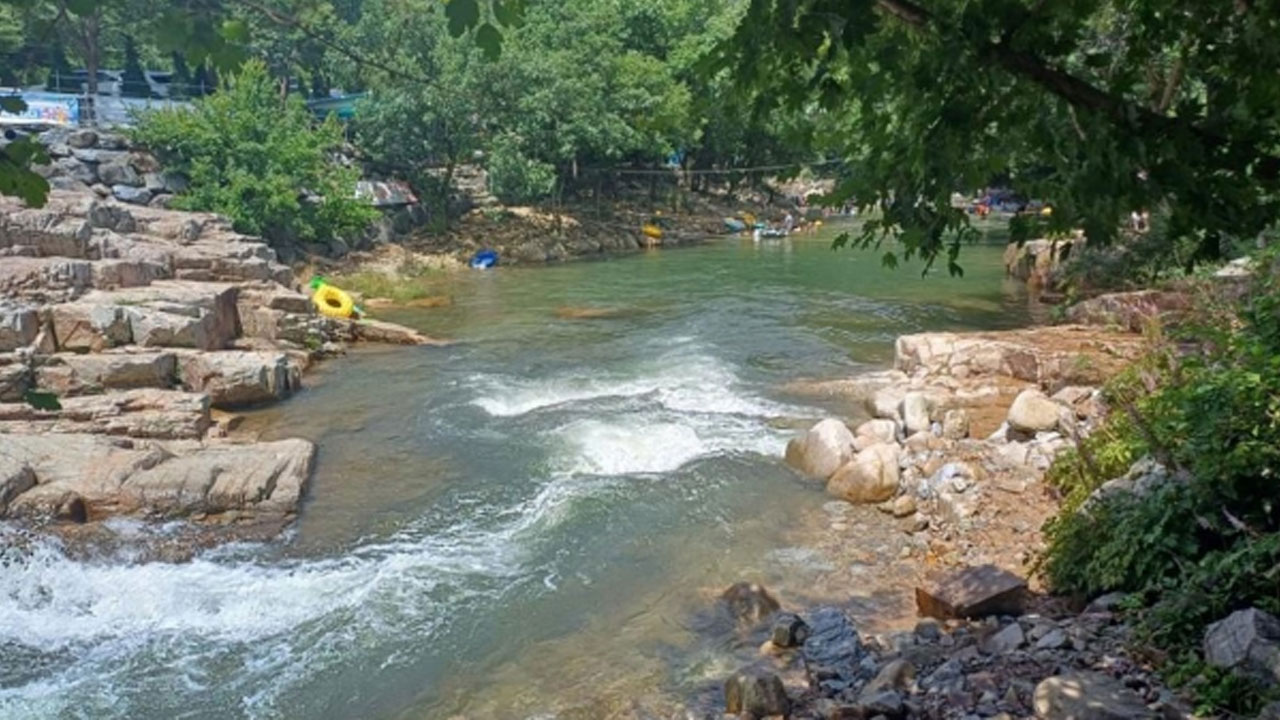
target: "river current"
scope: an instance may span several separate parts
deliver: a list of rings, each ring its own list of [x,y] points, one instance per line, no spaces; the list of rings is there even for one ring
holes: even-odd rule
[[[788,543],[788,529],[822,508],[822,490],[798,479],[779,461],[788,435],[829,409],[784,390],[791,381],[844,377],[888,364],[898,333],[1011,327],[1026,324],[1026,300],[1003,280],[999,247],[972,246],[962,254],[963,280],[938,271],[922,277],[918,263],[884,270],[876,252],[832,251],[826,236],[757,245],[735,241],[540,268],[509,268],[428,278],[433,291],[453,296],[449,308],[385,311],[385,317],[458,342],[447,347],[362,350],[325,364],[298,397],[248,418],[269,437],[306,436],[320,445],[316,472],[299,521],[280,542],[219,547],[180,564],[115,557],[71,559],[51,540],[0,550],[0,718],[333,718],[616,718],[658,696],[681,699],[708,692],[732,669],[732,656],[691,625],[719,590],[740,578],[799,588],[825,568]],[[116,521],[122,535],[164,531]]]

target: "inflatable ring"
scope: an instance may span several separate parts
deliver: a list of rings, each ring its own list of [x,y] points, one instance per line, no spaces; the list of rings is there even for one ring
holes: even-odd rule
[[[642,226],[642,230],[643,234],[653,239],[661,239],[663,235],[662,229],[656,225],[650,223]]]
[[[326,284],[317,287],[312,297],[312,302],[320,313],[327,316],[337,318],[348,318],[352,316],[354,309],[354,303],[350,295],[338,288]]]

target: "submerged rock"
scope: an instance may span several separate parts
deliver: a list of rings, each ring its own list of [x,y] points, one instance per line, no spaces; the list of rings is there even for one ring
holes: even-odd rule
[[[721,601],[725,603],[732,617],[740,623],[758,623],[780,609],[780,604],[766,588],[757,584],[748,582],[738,582],[728,588],[721,596]]]
[[[731,676],[725,683],[726,712],[734,714],[746,714],[757,717],[786,715],[790,712],[791,704],[781,680],[776,674],[754,669],[743,669]]]

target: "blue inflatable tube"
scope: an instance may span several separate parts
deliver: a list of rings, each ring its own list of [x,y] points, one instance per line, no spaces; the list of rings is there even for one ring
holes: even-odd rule
[[[478,269],[484,269],[494,267],[498,262],[498,256],[496,252],[492,250],[481,250],[476,253],[470,261],[470,267]]]

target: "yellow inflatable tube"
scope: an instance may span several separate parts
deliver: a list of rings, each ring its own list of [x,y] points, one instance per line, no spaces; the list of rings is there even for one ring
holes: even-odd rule
[[[656,225],[650,223],[642,226],[642,230],[643,234],[653,239],[661,239],[663,235],[662,229]]]
[[[348,319],[353,315],[355,308],[354,302],[349,294],[338,288],[319,281],[313,280],[312,285],[314,292],[312,296],[312,301],[318,312],[329,317]]]

